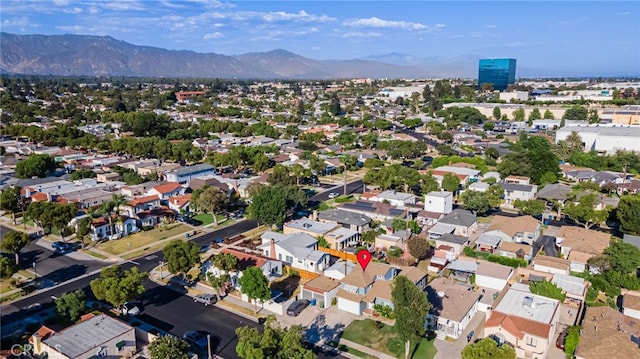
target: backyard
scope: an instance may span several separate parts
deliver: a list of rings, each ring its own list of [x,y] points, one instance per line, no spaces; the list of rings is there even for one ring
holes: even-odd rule
[[[343,331],[342,338],[368,347],[373,349],[399,358],[404,357],[404,343],[397,336],[392,326],[377,322],[371,319],[363,319],[365,320],[354,321]],[[423,338],[417,348],[414,342],[411,346],[411,357],[416,358],[426,359],[434,357],[437,351],[434,346],[433,341]]]
[[[189,231],[191,229],[187,226],[182,224],[172,224],[167,226],[163,225],[148,231],[141,232],[122,238],[116,240],[112,240],[96,245],[99,249],[114,255],[119,255],[126,252],[148,246],[157,242]]]

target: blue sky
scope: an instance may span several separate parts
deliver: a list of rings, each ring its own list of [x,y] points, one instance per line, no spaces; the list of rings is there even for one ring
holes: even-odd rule
[[[255,1],[177,0],[1,0],[0,11],[2,31],[21,34],[79,34],[106,35],[138,45],[156,46],[168,49],[218,53],[228,55],[284,49],[313,59],[351,59],[391,53],[403,53],[417,58],[490,57],[515,57],[523,68],[601,74],[640,75],[640,1],[611,2],[581,1],[474,1]]]

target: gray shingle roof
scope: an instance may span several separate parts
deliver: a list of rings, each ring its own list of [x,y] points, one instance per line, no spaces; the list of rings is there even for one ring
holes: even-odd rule
[[[439,223],[444,223],[459,226],[469,227],[477,221],[476,216],[468,210],[460,209],[455,209],[440,220]]]

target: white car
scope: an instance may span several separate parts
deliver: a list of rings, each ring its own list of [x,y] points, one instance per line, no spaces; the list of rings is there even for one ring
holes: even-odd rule
[[[141,312],[140,308],[134,304],[132,303],[128,303],[128,302],[123,304],[120,308],[122,314],[125,315],[136,316],[140,314]]]
[[[330,198],[328,199],[333,199],[339,196],[340,194],[336,192],[331,192],[333,193],[330,193],[328,197]]]

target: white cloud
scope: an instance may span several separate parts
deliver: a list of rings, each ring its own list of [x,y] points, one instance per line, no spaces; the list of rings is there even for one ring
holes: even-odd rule
[[[91,6],[87,8],[87,10],[89,13],[90,14],[96,14],[100,12],[100,9],[94,6]]]
[[[145,10],[145,7],[137,0],[118,0],[116,1],[112,1],[101,3],[100,2],[100,6],[110,10],[119,11]]]
[[[211,33],[206,33],[203,37],[204,40],[212,39],[216,39],[223,38],[224,36],[222,33],[218,32],[215,32]]]
[[[53,3],[58,6],[68,6],[69,4],[69,0],[53,0]]]
[[[36,27],[39,25],[31,23],[29,18],[27,17],[13,17],[15,18],[10,18],[4,19],[1,23],[3,28],[4,27],[17,27],[21,28],[30,27]]]
[[[436,23],[435,28],[441,29],[446,27],[446,24],[437,24]]]
[[[345,32],[347,33],[342,33],[340,36],[343,38],[371,38],[384,36],[380,33],[376,32]]]
[[[471,32],[469,35],[470,37],[475,38],[498,38],[502,37],[498,34],[493,32],[483,31],[478,31],[474,32]]]
[[[71,14],[78,14],[83,12],[84,11],[80,8],[78,7],[75,7],[71,8],[67,8],[63,9],[63,12]]]
[[[362,27],[385,28],[390,28],[412,30],[425,30],[429,28],[428,26],[420,23],[401,21],[396,21],[386,20],[375,17],[369,18],[349,19],[344,22],[344,25],[352,27]]]
[[[281,11],[265,13],[260,17],[265,21],[269,22],[280,21],[285,21],[290,20],[290,21],[313,22],[328,22],[335,21],[335,18],[324,15],[314,15],[310,14],[303,10],[296,13],[289,13]]]

